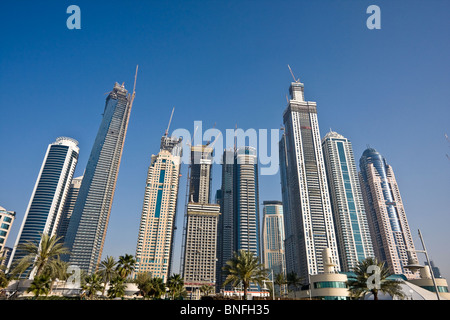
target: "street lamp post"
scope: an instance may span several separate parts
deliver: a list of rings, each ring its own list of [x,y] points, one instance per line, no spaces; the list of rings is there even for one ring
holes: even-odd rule
[[[269,274],[271,275],[272,279],[273,280],[268,279],[270,280],[263,280],[264,284],[264,286],[263,290],[265,290],[269,291],[269,290],[266,285],[266,282],[271,282],[272,284],[272,294],[273,300],[275,300],[274,283],[273,274],[273,270],[271,270]]]
[[[440,300],[440,297],[436,283],[436,282],[429,258],[420,229],[418,231],[419,237],[421,241],[423,250],[414,250],[417,253],[424,253],[428,264],[433,284],[436,293],[437,299],[438,300]],[[413,261],[410,257],[410,260],[407,266],[404,266],[409,269],[413,272],[413,273],[419,269],[421,269],[425,267],[420,265],[419,266],[418,261]]]

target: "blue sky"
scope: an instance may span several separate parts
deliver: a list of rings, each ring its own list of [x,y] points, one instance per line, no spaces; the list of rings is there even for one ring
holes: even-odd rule
[[[367,144],[377,149],[394,168],[416,246],[421,249],[416,229],[421,230],[432,258],[446,277],[450,277],[450,257],[448,253],[450,169],[450,144],[443,135],[450,134],[449,88],[450,82],[450,22],[448,18],[450,2],[443,0],[419,1],[286,1],[86,1],[13,1],[3,4],[0,13],[2,40],[0,51],[1,122],[0,133],[0,205],[18,213],[8,244],[12,246],[23,218],[47,145],[60,136],[69,136],[79,140],[80,154],[76,177],[82,174],[100,123],[106,95],[117,81],[131,91],[135,68],[139,64],[138,81],[103,254],[115,256],[135,252],[146,174],[151,154],[158,152],[160,138],[167,126],[171,110],[176,107],[170,129],[184,128],[193,131],[195,120],[203,121],[203,131],[214,126],[224,132],[237,126],[243,129],[280,129],[291,77],[287,64],[305,85],[305,99],[317,102],[319,123],[322,137],[330,128],[352,140],[357,163]],[[183,166],[178,208],[175,262],[175,273],[179,263],[187,167]],[[281,200],[279,175],[260,177],[260,200]],[[366,26],[367,6],[377,4],[381,10],[381,30],[369,30]],[[81,31],[66,28],[67,6],[77,4],[81,10]],[[214,191],[220,186],[220,166],[214,166]]]

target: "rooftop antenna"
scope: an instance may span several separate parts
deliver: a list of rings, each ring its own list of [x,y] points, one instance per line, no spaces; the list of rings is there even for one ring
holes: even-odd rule
[[[289,65],[288,63],[288,67],[291,74],[294,80],[294,82],[298,83],[299,82],[299,78],[297,79],[296,79],[290,66]]]
[[[172,110],[172,111],[168,125],[168,126],[165,132],[165,135],[167,138],[169,129],[172,119],[172,118],[174,111],[174,106]]]

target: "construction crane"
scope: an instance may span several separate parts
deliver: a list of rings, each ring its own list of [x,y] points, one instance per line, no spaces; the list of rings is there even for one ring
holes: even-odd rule
[[[213,148],[213,146],[221,135],[221,134],[220,130],[219,133],[216,137],[213,142],[208,144],[208,147]]]
[[[136,67],[135,76],[133,90],[131,97],[131,104],[133,103],[135,96],[136,80],[137,80],[138,64]]]
[[[298,79],[296,79],[290,66],[289,65],[288,63],[288,67],[292,76],[294,80],[294,82],[299,83],[297,82],[301,82],[300,81],[299,77]]]
[[[173,115],[174,111],[174,107],[173,107],[171,115],[169,121],[168,126],[165,132],[165,135],[167,138],[169,130]]]
[[[444,134],[447,141],[450,143],[450,140],[447,134]],[[446,157],[450,160],[450,156],[447,154],[446,153]]]

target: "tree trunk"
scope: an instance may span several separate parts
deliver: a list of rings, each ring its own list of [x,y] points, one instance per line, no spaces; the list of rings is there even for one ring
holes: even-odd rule
[[[247,300],[247,294],[248,288],[248,284],[244,282],[243,287],[244,285],[244,293],[243,291],[244,296],[243,299],[246,300]]]

